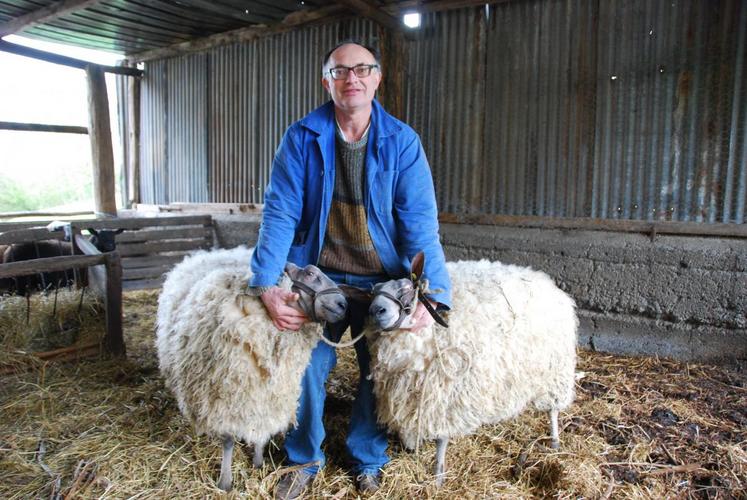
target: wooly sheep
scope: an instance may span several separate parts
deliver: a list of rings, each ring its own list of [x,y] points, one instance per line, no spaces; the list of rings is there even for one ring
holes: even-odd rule
[[[526,268],[482,260],[446,263],[453,287],[453,308],[448,314],[448,329],[436,324],[415,332],[405,329],[387,330],[401,321],[399,328],[406,328],[419,291],[428,285],[424,282],[418,284],[409,279],[394,280],[375,286],[370,311],[375,330],[367,333],[372,351],[372,372],[379,421],[399,434],[405,446],[414,449],[424,440],[437,440],[436,477],[438,486],[443,482],[445,453],[448,439],[471,434],[482,424],[496,423],[518,416],[531,402],[537,409],[550,412],[552,447],[558,448],[558,412],[570,405],[574,398],[577,320],[574,301],[557,287],[546,274]],[[414,277],[422,273],[422,254],[413,261]]]
[[[312,265],[302,268],[288,263],[282,286],[299,294],[299,300],[294,304],[309,317],[319,322],[307,323],[297,332],[279,331],[272,323],[260,299],[245,294],[252,250],[243,247],[195,253],[173,268],[165,281],[159,299],[156,342],[160,368],[167,386],[173,391],[181,411],[199,433],[223,439],[223,456],[218,487],[228,491],[232,485],[231,465],[234,440],[238,439],[254,446],[254,466],[261,466],[264,446],[271,436],[294,426],[301,379],[312,350],[321,335],[320,321],[337,322],[345,316],[347,304],[343,295],[333,282]]]

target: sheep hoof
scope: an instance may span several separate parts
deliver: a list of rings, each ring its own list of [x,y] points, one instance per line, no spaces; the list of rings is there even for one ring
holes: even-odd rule
[[[221,476],[219,479],[217,486],[222,490],[226,492],[230,492],[232,488],[231,479]]]

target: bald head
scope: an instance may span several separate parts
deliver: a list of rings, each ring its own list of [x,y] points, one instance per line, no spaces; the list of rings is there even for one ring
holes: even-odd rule
[[[346,45],[355,45],[364,49],[371,55],[375,64],[379,65],[379,70],[381,69],[380,54],[375,48],[358,42],[354,40],[345,40],[335,46],[324,55],[322,65],[322,71],[323,75],[326,75],[331,67],[330,62],[334,52]]]

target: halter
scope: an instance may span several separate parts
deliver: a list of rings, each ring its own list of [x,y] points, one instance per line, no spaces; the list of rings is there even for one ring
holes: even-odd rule
[[[425,287],[423,282],[416,278],[411,280],[415,289],[416,297],[411,300],[409,305],[405,305],[400,299],[385,291],[378,291],[375,295],[381,295],[395,302],[400,308],[400,313],[396,322],[388,328],[383,331],[390,331],[399,328],[405,318],[411,314],[413,310],[413,305],[416,299],[423,304],[427,311],[436,322],[442,326],[448,328],[448,324],[444,318],[434,309],[424,294],[422,289]]]
[[[341,290],[336,285],[317,292],[307,285],[297,280],[292,280],[291,290],[295,288],[304,292],[311,297],[311,310],[307,313],[310,315],[310,319],[315,322],[319,322],[316,313],[316,304],[317,298],[324,295],[337,294],[342,294]]]
[[[385,291],[378,291],[375,295],[380,295],[385,297],[393,301],[399,305],[400,311],[399,316],[396,321],[393,325],[382,330],[389,331],[393,330],[398,329],[406,317],[412,313],[413,309],[414,298],[410,301],[409,305],[405,305],[399,298]]]
[[[311,312],[310,310],[311,319],[315,322],[319,322],[316,316],[315,307],[316,301],[319,296],[339,293],[344,296],[344,294],[340,288],[336,286],[333,286],[317,292],[304,283],[293,279],[291,289],[295,288],[303,291],[311,296]],[[358,336],[350,341],[336,343],[326,337],[320,329],[319,336],[322,341],[331,346],[337,348],[342,348],[352,346],[365,336],[365,331],[361,332]]]

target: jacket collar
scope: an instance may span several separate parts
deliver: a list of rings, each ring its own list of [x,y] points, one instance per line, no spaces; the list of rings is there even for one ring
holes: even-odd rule
[[[330,100],[304,117],[300,122],[302,126],[319,135],[330,133],[334,134],[335,119],[334,118],[334,103]],[[392,135],[400,131],[403,128],[400,122],[385,111],[375,98],[372,103],[371,130],[375,132],[375,136],[379,139]]]

